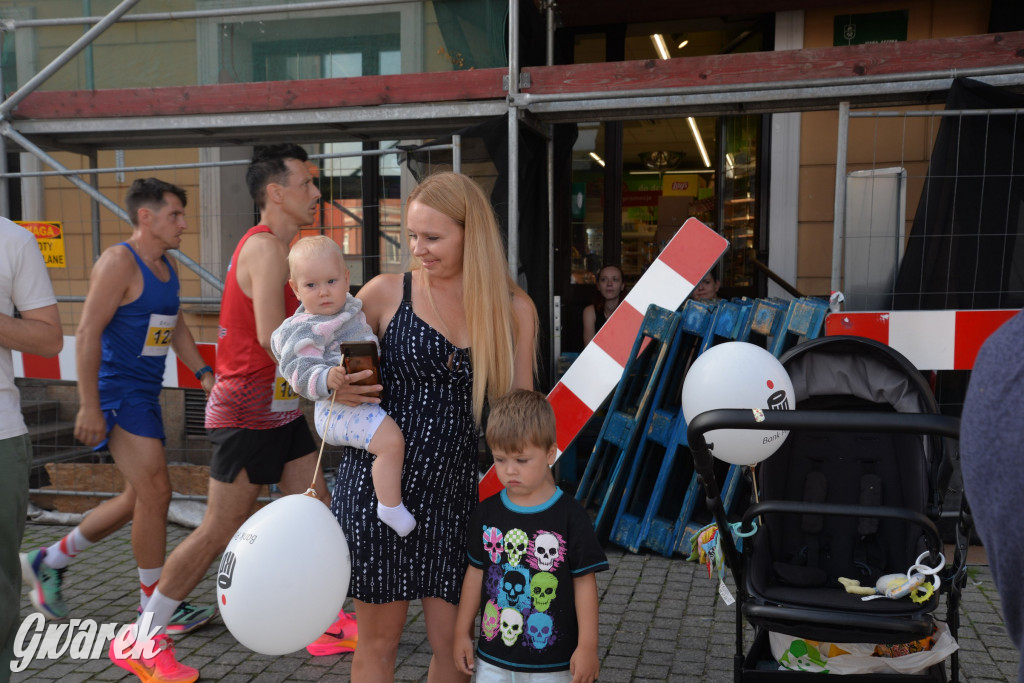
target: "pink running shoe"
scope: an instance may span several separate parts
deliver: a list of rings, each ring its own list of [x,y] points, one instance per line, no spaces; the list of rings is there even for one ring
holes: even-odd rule
[[[354,651],[357,644],[358,632],[355,615],[347,613],[342,609],[339,614],[338,619],[328,628],[326,632],[306,647],[307,651],[314,656],[325,656]]]
[[[134,657],[130,647],[122,646],[118,638],[112,639],[108,654],[109,658],[119,667],[133,673],[144,683],[194,683],[199,677],[198,670],[179,663],[175,658],[173,644],[169,637],[164,634],[153,637],[154,655],[147,659],[144,654]],[[126,658],[119,658],[115,650],[123,648],[128,650]]]

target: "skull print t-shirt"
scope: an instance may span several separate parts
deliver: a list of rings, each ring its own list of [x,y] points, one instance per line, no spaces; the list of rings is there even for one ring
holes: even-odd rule
[[[597,539],[589,516],[578,502],[557,490],[547,502],[533,507],[520,507],[512,503],[504,491],[481,502],[470,515],[467,553],[470,564],[483,572],[481,594],[481,631],[477,637],[476,656],[502,669],[524,672],[545,672],[567,670],[576,647],[578,633],[573,586],[573,578],[608,569],[607,559]]]

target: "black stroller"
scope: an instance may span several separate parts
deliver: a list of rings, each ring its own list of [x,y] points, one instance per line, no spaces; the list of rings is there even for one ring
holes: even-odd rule
[[[960,509],[954,558],[937,574],[942,584],[932,597],[917,593],[919,603],[908,598],[867,600],[848,592],[838,578],[854,579],[871,588],[880,576],[906,572],[916,561],[933,569],[941,564],[942,541],[936,525],[959,431],[959,419],[939,415],[932,393],[918,371],[903,356],[885,345],[855,337],[824,337],[798,345],[780,359],[794,383],[795,411],[766,411],[758,422],[750,410],[714,410],[694,417],[688,427],[689,444],[719,530],[728,528],[704,434],[718,428],[789,429],[789,436],[777,452],[755,467],[760,500],[744,510],[739,534],[759,526],[738,552],[731,533],[720,533],[723,556],[737,583],[735,681],[768,681],[800,679],[817,674],[778,669],[769,650],[769,633],[834,643],[902,644],[932,636],[941,593],[946,595],[946,623],[954,640],[958,634],[960,595],[966,580],[966,553],[969,534],[966,511]],[[876,673],[845,676],[842,681],[947,681],[942,661],[918,673]],[[743,645],[743,620],[754,626],[754,641],[747,652]],[[958,661],[955,651],[950,659],[951,680],[958,681]]]

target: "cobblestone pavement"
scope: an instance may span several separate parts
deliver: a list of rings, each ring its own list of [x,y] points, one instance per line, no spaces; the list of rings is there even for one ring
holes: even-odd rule
[[[677,557],[671,559],[649,554],[633,555],[611,546],[607,548],[612,571],[599,573],[601,682],[606,683],[661,681],[731,681],[735,611],[719,599],[715,583],[707,578],[704,568]],[[201,680],[240,683],[248,681],[348,681],[352,655],[313,657],[304,652],[274,657],[253,653],[239,644],[217,618],[210,626],[176,640],[178,658],[201,671]],[[129,526],[84,552],[65,574],[65,595],[74,617],[95,619],[97,623],[133,621],[138,602],[137,575],[131,552]],[[960,633],[961,680],[973,683],[1014,681],[1019,656],[1003,630],[999,601],[986,565],[971,565],[964,600]],[[12,681],[101,681],[136,680],[104,657],[83,661],[66,656],[32,661],[24,672],[13,674]],[[419,603],[413,603],[399,647],[397,681],[425,681],[431,653]],[[66,534],[70,527],[29,524],[22,550],[29,550],[53,542]],[[208,604],[215,599],[214,566],[189,598],[195,604]],[[190,530],[171,524],[168,530],[168,548],[177,544]],[[34,611],[25,592],[21,605],[23,619]]]

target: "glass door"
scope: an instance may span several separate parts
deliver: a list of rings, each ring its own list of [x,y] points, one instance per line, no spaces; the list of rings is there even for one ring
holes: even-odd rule
[[[595,285],[597,272],[607,262],[604,244],[605,208],[605,168],[604,123],[579,123],[577,137],[573,150],[571,204],[571,283],[577,285]]]
[[[722,170],[721,232],[731,246],[723,258],[722,269],[722,289],[726,296],[757,296],[758,271],[756,265],[759,242],[758,154],[762,116],[750,115],[722,119],[721,135],[724,152]]]

